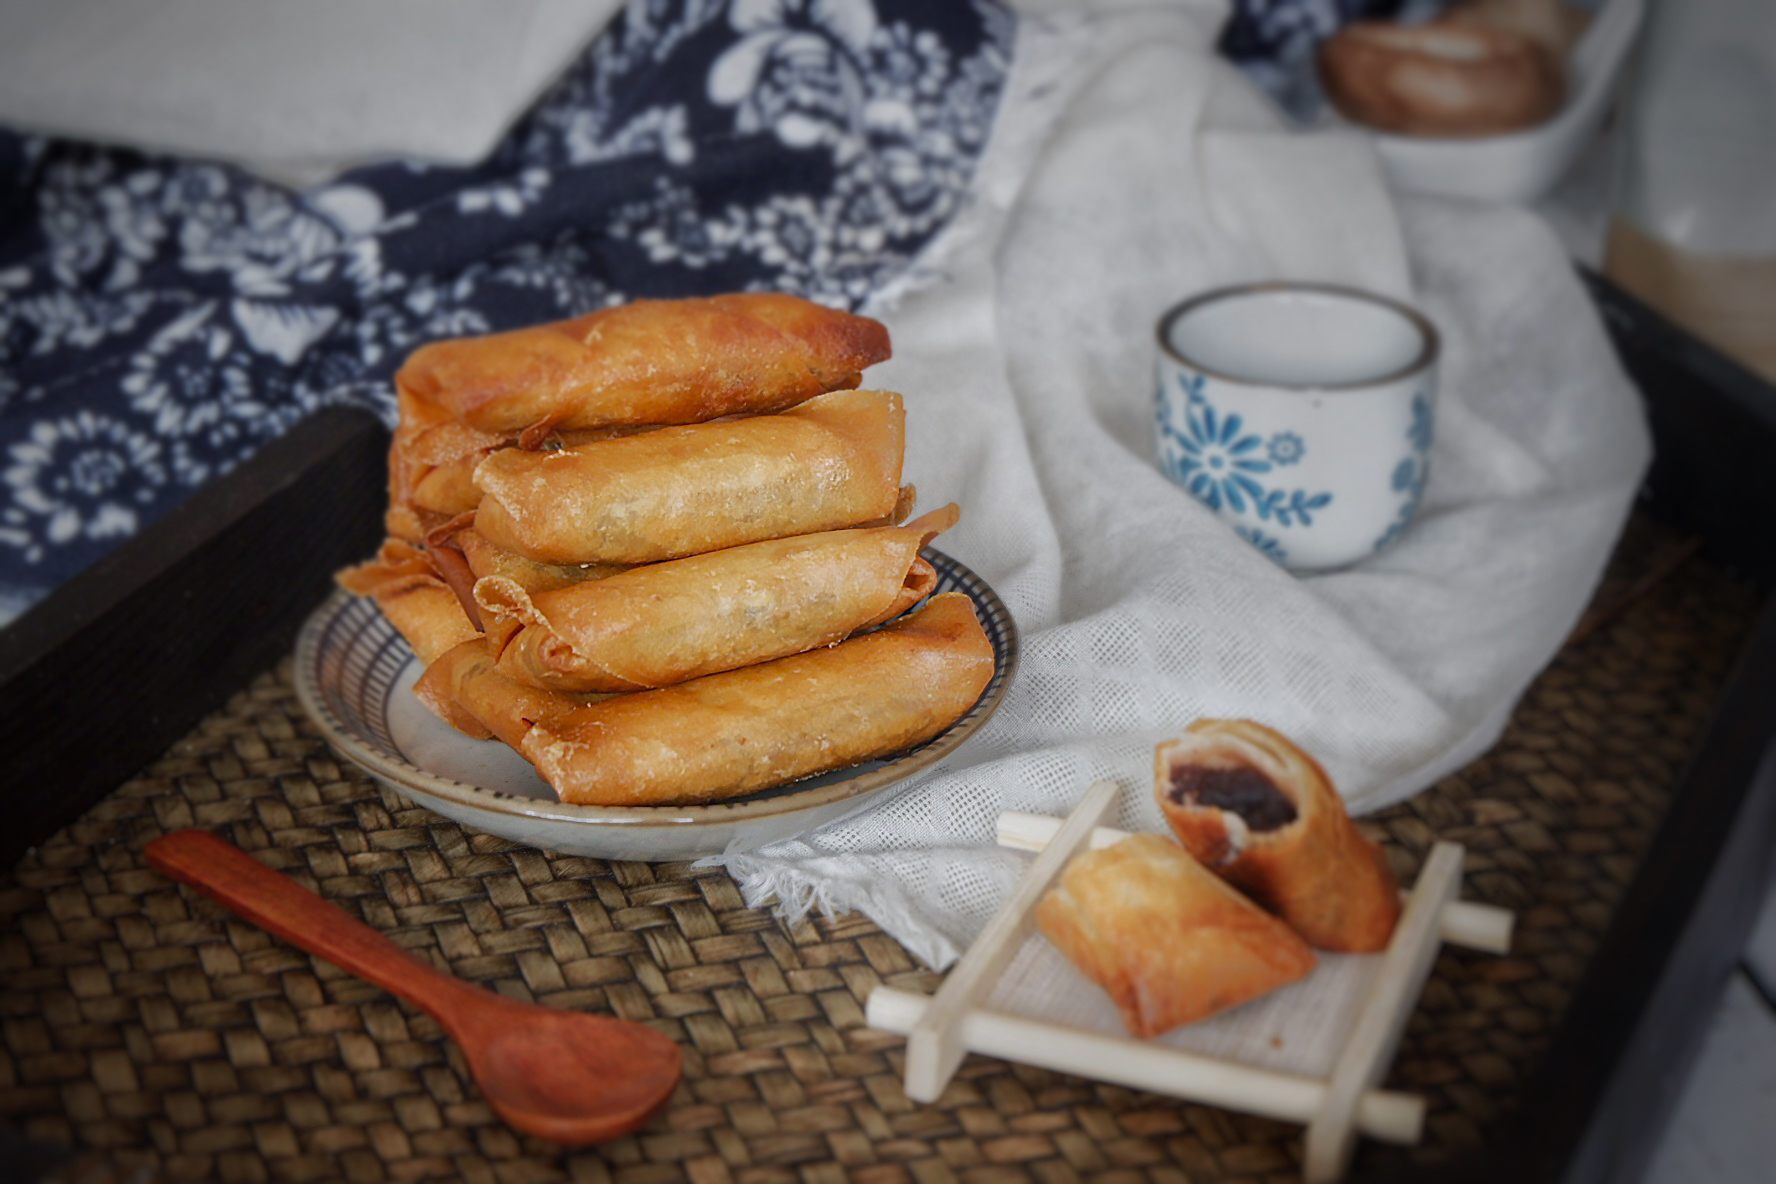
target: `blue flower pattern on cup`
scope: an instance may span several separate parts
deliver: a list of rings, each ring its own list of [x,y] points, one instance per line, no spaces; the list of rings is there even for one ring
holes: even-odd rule
[[[1292,432],[1280,432],[1273,435],[1269,441],[1268,448],[1271,462],[1279,467],[1298,463],[1306,453],[1305,444],[1299,436]]]
[[[1259,435],[1245,433],[1242,417],[1217,412],[1204,394],[1204,376],[1177,377],[1187,402],[1183,426],[1162,415],[1161,431],[1169,446],[1164,451],[1167,474],[1213,510],[1225,505],[1236,513],[1254,512],[1261,519],[1281,526],[1312,525],[1313,514],[1331,503],[1332,493],[1273,487],[1258,479],[1277,466],[1296,462],[1306,451],[1294,433],[1278,433],[1270,439],[1267,460],[1259,450],[1267,445]],[[1272,558],[1282,558],[1280,546]]]
[[[1412,422],[1408,430],[1408,439],[1420,454],[1428,452],[1432,444],[1433,430],[1433,421],[1431,405],[1427,393],[1421,392],[1414,396],[1411,408]]]
[[[1395,541],[1415,515],[1423,494],[1428,476],[1429,454],[1433,433],[1433,421],[1431,405],[1425,392],[1415,395],[1411,407],[1412,419],[1405,436],[1413,449],[1413,454],[1401,460],[1392,477],[1392,488],[1405,496],[1395,519],[1377,539],[1373,549],[1378,551]]]

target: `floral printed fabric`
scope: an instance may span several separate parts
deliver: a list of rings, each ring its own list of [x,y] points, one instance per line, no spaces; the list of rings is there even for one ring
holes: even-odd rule
[[[0,132],[0,622],[7,619],[307,414],[325,405],[353,402],[392,416],[391,374],[423,341],[556,319],[627,299],[774,287],[854,309],[898,279],[965,202],[1009,69],[1014,21],[994,0],[633,0],[482,166],[466,170],[394,162],[356,169],[310,192],[292,192],[228,167]]]

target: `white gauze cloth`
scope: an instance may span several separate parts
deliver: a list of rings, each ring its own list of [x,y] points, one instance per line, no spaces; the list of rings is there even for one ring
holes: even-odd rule
[[[995,717],[946,763],[888,802],[797,839],[719,857],[756,905],[774,897],[788,914],[859,909],[933,968],[947,966],[990,919],[1028,858],[994,847],[994,819],[1005,809],[1062,815],[1097,778],[1124,785],[1113,826],[1165,832],[1151,789],[1153,747],[1199,717],[1249,717],[1279,729],[1324,763],[1355,813],[1411,796],[1492,746],[1524,688],[1559,648],[1593,591],[1650,455],[1642,413],[1593,309],[1550,230],[1524,211],[1388,193],[1366,139],[1351,133],[1293,134],[1211,46],[1225,11],[1213,3],[1027,15],[976,206],[918,278],[876,310],[892,331],[895,358],[870,372],[869,383],[905,394],[908,428],[906,472],[927,506],[959,501],[964,517],[938,544],[990,582],[1009,607],[1022,634],[1022,665]],[[1414,523],[1388,551],[1339,573],[1298,578],[1277,567],[1161,474],[1153,463],[1152,372],[1155,322],[1169,305],[1207,287],[1270,278],[1341,281],[1409,298],[1436,322],[1444,344],[1429,487]]]

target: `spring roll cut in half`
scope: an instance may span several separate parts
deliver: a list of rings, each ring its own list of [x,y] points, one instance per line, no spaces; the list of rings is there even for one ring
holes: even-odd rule
[[[899,501],[905,415],[900,396],[891,392],[843,391],[822,395],[782,414],[667,428],[551,452],[509,449],[493,453],[475,469],[474,480],[484,495],[475,516],[475,529],[492,544],[547,563],[650,563],[768,539],[854,526],[890,515]]]
[[[974,705],[994,674],[994,652],[965,594],[943,592],[914,612],[840,644],[659,689],[620,695],[530,728],[518,747],[565,802],[613,806],[686,804],[732,797],[905,750],[939,734]]]
[[[889,335],[881,323],[783,293],[739,293],[677,300],[639,300],[561,322],[433,343],[414,352],[396,375],[397,389],[480,431],[533,439],[553,428],[584,429],[695,423],[728,415],[780,410],[825,392],[858,386],[863,369],[890,357]]]
[[[1386,948],[1402,907],[1397,882],[1380,847],[1359,833],[1322,766],[1280,733],[1249,720],[1198,720],[1179,738],[1156,746],[1155,792],[1160,808],[1180,842],[1206,866],[1285,921],[1315,948],[1343,952],[1373,952]]]
[[[481,618],[497,646],[499,670],[522,682],[558,690],[619,692],[663,686],[836,643],[855,632],[891,619],[926,597],[935,587],[938,573],[919,554],[934,536],[953,525],[960,512],[953,504],[905,526],[832,531],[755,543],[630,569],[610,577],[531,595],[515,580],[489,576],[474,585]]]
[[[1037,903],[1037,927],[1077,968],[1110,995],[1131,1034],[1145,1039],[1250,1001],[1309,974],[1317,961],[1301,937],[1206,870],[1176,843],[1155,835],[1133,835],[1102,849],[1081,853],[1068,862],[1056,886]]]

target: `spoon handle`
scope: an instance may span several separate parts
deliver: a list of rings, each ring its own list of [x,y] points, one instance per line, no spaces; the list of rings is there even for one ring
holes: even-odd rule
[[[247,920],[298,947],[417,1005],[442,1022],[452,1003],[461,1001],[465,992],[481,996],[481,990],[425,964],[380,933],[235,846],[206,830],[176,830],[147,844],[143,852],[151,867],[220,903]]]

